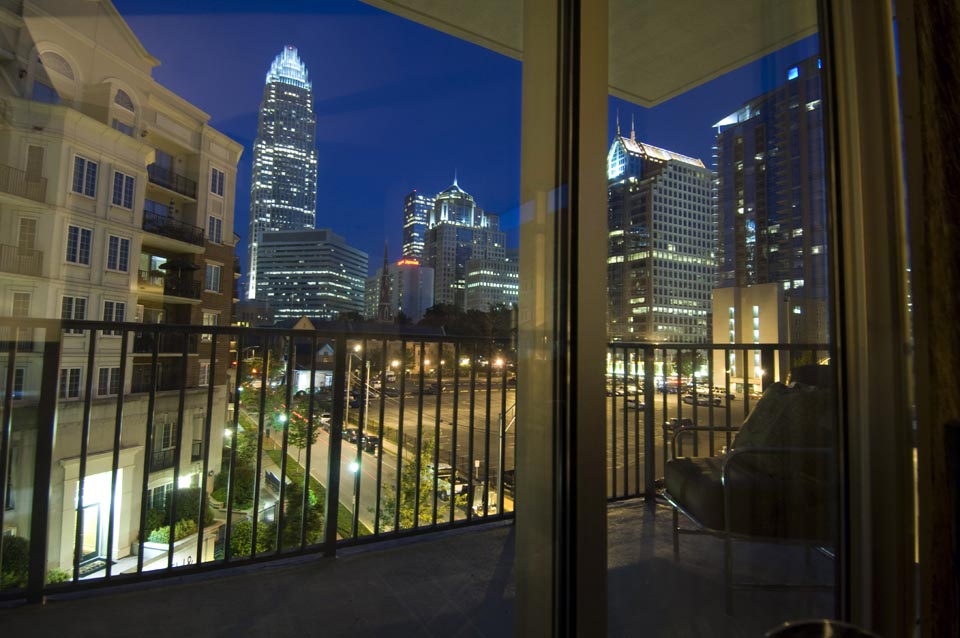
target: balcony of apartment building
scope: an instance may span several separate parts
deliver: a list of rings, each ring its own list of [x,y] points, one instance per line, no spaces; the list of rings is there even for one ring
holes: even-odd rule
[[[155,152],[155,161],[147,166],[148,179],[150,184],[157,187],[179,199],[184,198],[195,201],[197,196],[197,182],[183,173],[187,172],[182,168],[185,164],[184,158],[174,153],[157,148]]]
[[[35,171],[30,172],[4,164],[0,164],[0,192],[24,198],[35,202],[44,203],[46,199],[47,180]]]
[[[174,251],[197,253],[202,253],[205,247],[204,229],[182,220],[177,215],[183,215],[183,209],[177,207],[176,202],[171,201],[168,205],[148,197],[145,201],[145,206],[143,220],[143,229],[146,233],[143,240],[144,245]]]
[[[39,250],[16,245],[0,244],[0,272],[19,275],[36,276],[42,276],[43,258],[43,252]]]
[[[182,273],[175,271],[139,269],[138,274],[138,285],[139,295],[144,298],[176,303],[177,302],[184,303],[199,302],[201,293],[201,283],[193,278],[192,273]]]

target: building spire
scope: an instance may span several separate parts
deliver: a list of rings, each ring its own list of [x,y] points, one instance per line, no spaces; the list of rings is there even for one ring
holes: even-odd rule
[[[379,302],[378,311],[378,320],[388,322],[392,320],[388,266],[388,240],[385,238],[383,262],[380,280]]]
[[[620,124],[620,119],[619,108],[617,108],[616,111],[616,134],[618,137],[621,135]]]
[[[457,186],[458,188],[458,179],[457,174],[457,170],[455,167],[455,173],[453,182],[453,186]]]
[[[634,118],[634,114],[631,114],[631,140],[636,141],[635,130]]]

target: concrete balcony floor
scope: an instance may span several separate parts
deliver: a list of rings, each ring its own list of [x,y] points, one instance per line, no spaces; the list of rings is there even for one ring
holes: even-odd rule
[[[511,636],[515,597],[515,534],[512,522],[342,550],[336,559],[313,557],[287,562],[83,594],[49,601],[46,605],[0,609],[0,625],[7,636],[162,636],[166,638],[194,636]],[[682,536],[680,561],[673,559],[670,509],[662,504],[651,508],[638,500],[611,504],[608,509],[609,635],[665,637],[757,637],[784,620],[830,616],[832,593],[766,592],[735,592],[733,616],[725,614],[721,541],[705,536]],[[738,579],[830,582],[833,564],[818,553],[808,557],[802,548],[739,542],[734,556]]]

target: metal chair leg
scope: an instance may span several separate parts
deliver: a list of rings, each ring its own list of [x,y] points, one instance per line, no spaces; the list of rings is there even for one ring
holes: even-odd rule
[[[672,508],[672,525],[673,541],[674,559],[679,561],[679,516],[676,508]]]

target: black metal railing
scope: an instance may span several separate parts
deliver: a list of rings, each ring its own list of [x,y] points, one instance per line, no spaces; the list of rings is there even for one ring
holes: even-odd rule
[[[180,275],[181,276],[155,271],[138,270],[138,283],[141,291],[189,299],[201,299],[201,283],[188,276]]]
[[[461,339],[438,335],[266,329],[0,318],[0,328],[27,328],[36,332],[37,353],[21,353],[10,339],[0,344],[0,384],[4,389],[1,460],[8,458],[11,432],[30,431],[35,458],[13,457],[13,467],[0,467],[0,490],[6,490],[8,477],[27,495],[0,515],[0,523],[17,529],[17,534],[25,564],[0,592],[0,599],[25,598],[34,602],[51,592],[79,590],[121,577],[125,581],[206,570],[310,552],[335,553],[339,547],[512,517],[516,440],[514,358],[508,339]],[[104,488],[105,524],[96,540],[84,536],[94,529],[84,524],[83,484],[93,478],[87,463],[91,455],[108,459],[107,481],[117,481],[121,456],[133,448],[133,463],[145,464],[132,491]],[[75,517],[48,517],[52,500],[66,498],[52,471],[63,459],[79,459]],[[43,544],[28,539],[63,535],[62,525],[75,548],[52,558]],[[55,429],[77,428],[79,449],[54,436]],[[115,377],[127,391],[105,397],[97,389]],[[217,343],[247,353],[233,367]],[[210,351],[194,356],[192,345],[209,333]],[[82,548],[101,547],[102,563],[91,560]],[[155,485],[159,469],[169,473],[167,486]],[[226,386],[201,382],[226,377]],[[103,339],[105,330],[121,338]]]
[[[516,437],[524,425],[516,413],[516,356],[506,338],[459,338],[436,334],[290,330],[220,326],[179,326],[0,318],[0,327],[33,329],[38,351],[24,354],[10,338],[0,344],[0,379],[3,389],[0,460],[13,459],[13,467],[0,467],[0,491],[11,477],[22,493],[32,495],[0,514],[0,524],[16,528],[26,561],[19,578],[8,577],[0,597],[40,601],[47,593],[83,589],[123,575],[122,581],[195,572],[310,552],[335,553],[340,547],[512,517],[514,509]],[[673,433],[688,421],[703,428],[688,444],[713,453],[731,445],[729,425],[739,425],[757,402],[757,393],[802,364],[822,362],[829,354],[823,345],[674,345],[610,343],[607,352],[608,498],[654,497]],[[147,463],[132,491],[107,488],[105,540],[91,543],[81,519],[88,456],[110,457],[113,469],[102,474],[116,482],[121,455],[133,449],[132,463]],[[65,459],[79,460],[77,489],[66,496],[52,469]],[[30,538],[62,537],[61,525],[74,538],[74,550],[50,558],[45,543],[29,543]],[[131,391],[100,399],[92,411],[99,379],[110,379],[113,368]],[[8,457],[12,432],[29,433],[35,439],[19,447],[36,451],[33,459]],[[77,519],[48,517],[53,499],[75,498]],[[102,547],[103,567],[81,569],[81,547]],[[189,348],[204,333],[212,343],[207,354],[194,355]],[[168,486],[156,486],[149,475],[161,468],[170,472]],[[238,361],[222,360],[224,346],[235,343]],[[76,428],[78,438],[54,437],[61,428]],[[226,385],[201,385],[201,380],[227,378]],[[105,329],[121,334],[119,339],[100,340]],[[61,338],[68,331],[79,331],[85,339]],[[119,507],[133,516],[114,516]]]
[[[175,172],[171,169],[154,164],[150,164],[147,168],[149,181],[160,186],[189,197],[195,198],[197,193],[197,182]]]
[[[151,472],[155,472],[168,469],[174,466],[174,458],[175,450],[171,448],[156,451],[151,454],[150,469]]]
[[[43,253],[39,250],[31,249],[10,245],[0,244],[0,271],[16,274],[38,276],[42,274]]]
[[[26,171],[0,163],[0,191],[26,198],[41,203],[45,202],[47,180],[43,177],[28,177]]]
[[[133,354],[149,354],[153,352],[156,341],[158,354],[181,354],[186,346],[187,354],[196,354],[198,350],[199,337],[195,334],[187,334],[175,332],[156,332],[151,330],[135,333],[133,341]]]
[[[204,229],[175,219],[171,217],[157,214],[149,211],[144,211],[143,230],[147,232],[200,246],[204,246]]]

